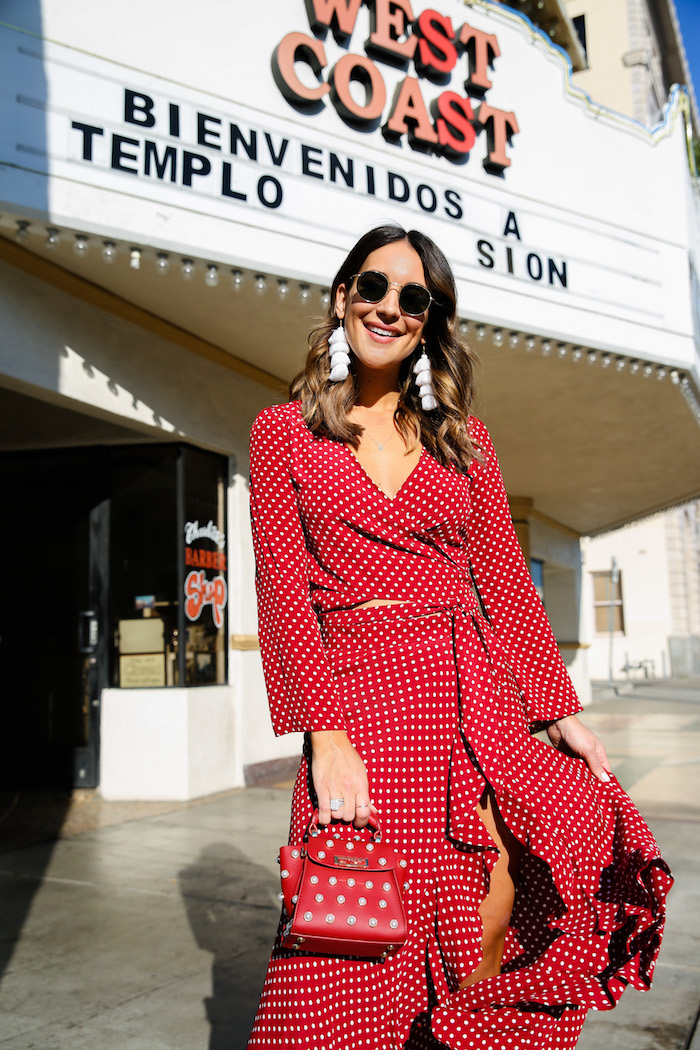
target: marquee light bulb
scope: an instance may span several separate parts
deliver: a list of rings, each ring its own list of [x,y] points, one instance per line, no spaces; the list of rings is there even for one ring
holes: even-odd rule
[[[468,320],[461,320],[459,323],[459,331],[461,336],[465,337],[468,335],[469,329],[469,324]]]
[[[183,280],[188,281],[192,279],[194,275],[194,264],[192,260],[188,258],[183,258],[182,262],[181,273]]]
[[[541,351],[544,357],[551,355],[552,345],[550,340],[544,339],[541,343]]]
[[[583,356],[583,352],[580,347],[573,347],[571,355],[572,359],[576,364],[581,360]]]
[[[588,363],[592,365],[596,363],[597,359],[597,355],[594,351],[590,351],[588,354]]]
[[[607,368],[612,364],[612,359],[610,355],[606,354],[601,358],[601,364],[603,368]]]
[[[254,287],[257,294],[261,295],[265,294],[267,288],[267,284],[265,276],[261,274],[257,274],[255,278],[255,283]]]
[[[231,284],[233,288],[236,292],[240,291],[242,287],[244,282],[244,278],[242,272],[238,269],[233,269],[231,272]]]
[[[477,340],[483,340],[485,336],[485,326],[481,324],[477,326],[476,330]]]
[[[534,350],[536,343],[534,336],[528,336],[525,345],[527,350],[530,351]]]
[[[565,343],[559,343],[557,349],[557,354],[558,358],[562,359],[567,356],[567,348]]]
[[[288,282],[284,279],[279,279],[278,282],[278,290],[277,288],[279,298],[283,301],[287,298],[289,291],[289,287]]]
[[[73,246],[73,251],[79,258],[83,258],[87,255],[89,247],[87,235],[80,234],[76,234]]]
[[[15,239],[18,243],[23,244],[28,240],[29,232],[29,222],[25,220],[17,220],[17,228],[15,234]]]
[[[658,380],[662,380],[667,376],[667,371],[665,367],[662,366],[657,368],[656,372],[656,376]]]
[[[47,235],[45,243],[46,250],[52,251],[58,248],[60,241],[59,230],[54,227],[49,227],[47,230]]]
[[[218,267],[213,264],[209,264],[204,279],[207,286],[212,288],[217,286],[219,282],[219,278]]]
[[[516,332],[512,332],[510,336],[510,345],[513,347],[517,347],[520,341],[520,335]]]
[[[322,289],[320,296],[320,304],[322,308],[327,308],[330,302],[330,290],[326,288],[327,289]]]
[[[102,258],[105,264],[111,264],[115,262],[116,258],[116,243],[110,240],[103,241]]]
[[[493,341],[494,345],[499,346],[503,345],[503,334],[501,329],[496,329],[493,333]]]
[[[645,378],[649,378],[653,375],[654,371],[654,367],[648,364],[643,368],[643,374]]]
[[[299,290],[298,296],[299,300],[302,305],[306,305],[310,298],[310,289],[308,284],[301,284]]]
[[[141,261],[141,249],[134,247],[130,249],[130,268],[136,270],[140,269]]]
[[[167,253],[159,252],[157,255],[155,267],[156,267],[156,273],[160,276],[165,276],[168,272],[170,268],[170,261]]]

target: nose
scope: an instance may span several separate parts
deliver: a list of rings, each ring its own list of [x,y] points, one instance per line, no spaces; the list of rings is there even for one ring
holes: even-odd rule
[[[400,316],[401,312],[399,301],[399,295],[400,289],[391,284],[386,295],[377,305],[378,312],[384,315],[395,317]]]

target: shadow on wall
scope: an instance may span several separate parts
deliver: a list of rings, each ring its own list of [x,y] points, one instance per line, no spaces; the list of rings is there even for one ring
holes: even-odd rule
[[[47,180],[31,173],[46,162],[46,151],[41,149],[41,143],[46,143],[45,116],[46,84],[42,48],[43,21],[40,0],[2,0],[0,17],[5,24],[26,30],[26,35],[0,31],[0,86],[6,87],[8,97],[15,99],[12,87],[19,65],[30,70],[28,94],[17,104],[23,107],[18,121],[8,121],[0,135],[0,208],[17,214],[18,218],[48,218]],[[31,846],[33,850],[32,868],[37,878],[27,879],[4,878],[0,897],[0,923],[3,933],[0,939],[0,980],[10,964],[42,876],[50,862],[55,841],[59,835],[71,802],[71,790],[29,791],[6,781],[0,792],[0,853]],[[40,658],[42,651],[41,622],[24,622],[26,634],[35,636],[34,658]],[[0,681],[0,692],[9,705],[22,705],[23,691],[6,690],[6,682]],[[20,753],[27,741],[15,739],[8,743]],[[24,142],[31,140],[36,153],[32,155],[23,149]],[[35,673],[30,663],[24,669],[25,674]],[[27,214],[17,212],[21,206]]]
[[[280,914],[276,880],[267,869],[250,861],[243,853],[226,843],[207,845],[195,862],[180,872],[179,885],[189,922],[198,947],[212,954],[212,994],[204,1002],[210,1033],[209,1050],[244,1050],[252,1027]]]

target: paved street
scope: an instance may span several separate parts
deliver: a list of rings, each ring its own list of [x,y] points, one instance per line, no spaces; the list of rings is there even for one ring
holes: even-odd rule
[[[68,829],[58,841],[13,845],[0,855],[0,968],[0,1050],[239,1050],[245,1046],[278,916],[276,852],[286,833],[290,793],[288,785],[247,789],[189,805],[136,806],[96,803],[81,825],[73,806],[68,814]],[[627,992],[615,1012],[589,1015],[579,1047],[589,1050],[700,1050],[700,1036],[689,1041],[700,998],[700,682],[647,682],[622,695],[599,699],[585,714],[585,720],[605,739],[615,772],[647,818],[678,880],[670,899],[667,935],[651,993]]]

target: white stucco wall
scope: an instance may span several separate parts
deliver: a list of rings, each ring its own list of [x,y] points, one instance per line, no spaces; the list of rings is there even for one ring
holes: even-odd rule
[[[588,665],[586,625],[581,622],[581,610],[580,599],[582,582],[581,553],[578,539],[572,534],[533,516],[530,520],[529,529],[530,557],[544,562],[544,590],[546,611],[561,651],[563,659],[582,705],[589,704],[591,697]]]
[[[582,542],[585,570],[584,608],[588,621],[591,646],[588,654],[591,678],[605,680],[609,677],[609,634],[595,631],[591,572],[609,572],[612,558],[616,558],[621,573],[625,628],[624,634],[613,634],[613,675],[615,679],[624,678],[623,667],[628,659],[633,664],[645,660],[653,661],[656,675],[661,676],[671,670],[667,638],[672,634],[673,618],[669,590],[668,559],[664,520],[664,515],[656,515],[635,524]]]

